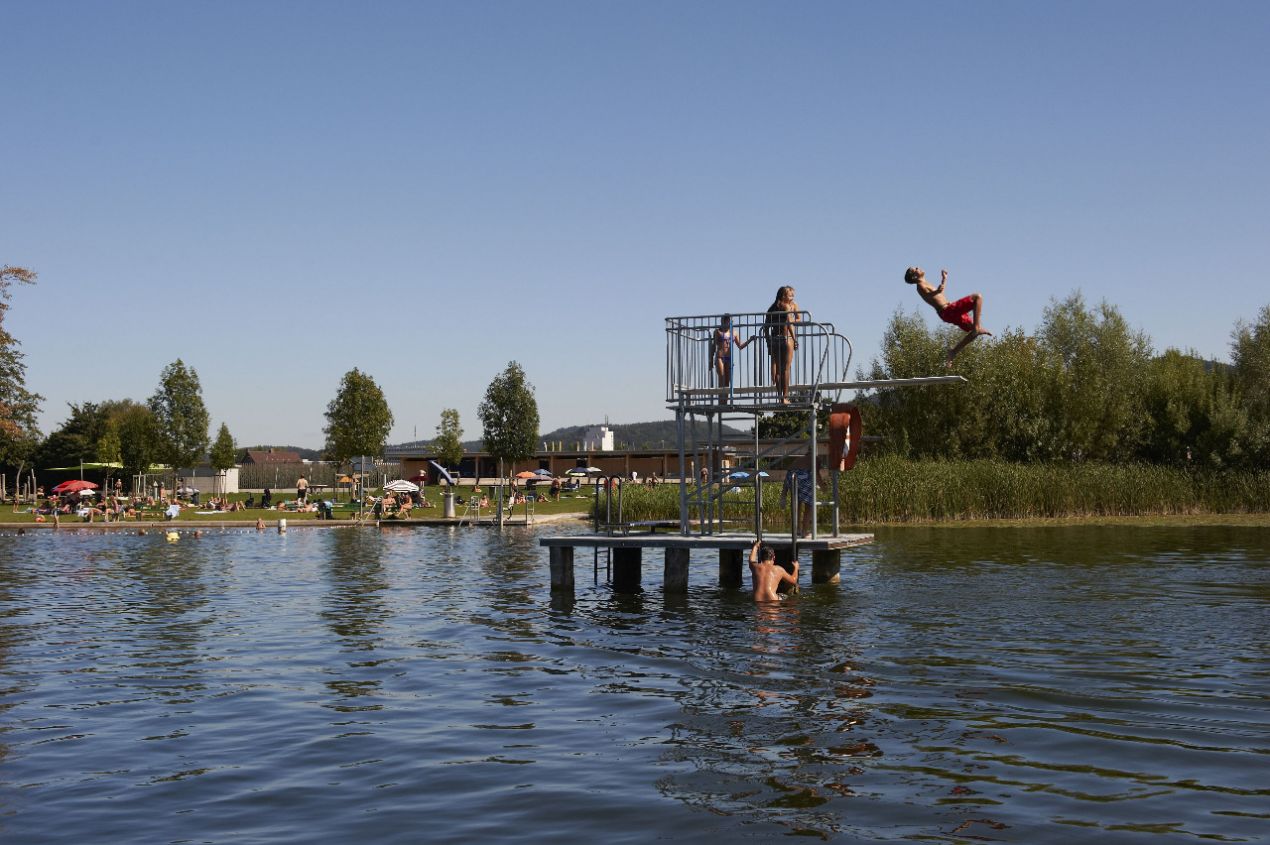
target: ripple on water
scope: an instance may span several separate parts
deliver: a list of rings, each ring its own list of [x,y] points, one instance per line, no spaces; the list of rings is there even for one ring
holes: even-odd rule
[[[739,593],[717,589],[713,558],[695,557],[688,596],[664,596],[650,562],[641,595],[615,596],[581,565],[575,600],[549,597],[545,555],[532,531],[295,531],[287,535],[226,532],[171,545],[156,537],[45,534],[0,538],[0,831],[7,841],[401,842],[542,839],[626,841],[803,835],[861,843],[901,838],[1134,841],[1165,836],[1251,842],[1265,825],[1267,545],[1258,530],[1128,530],[882,531],[880,544],[852,555],[840,587],[810,587],[774,608],[757,608]]]

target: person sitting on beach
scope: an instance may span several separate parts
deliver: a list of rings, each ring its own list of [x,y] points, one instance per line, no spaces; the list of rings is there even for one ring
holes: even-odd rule
[[[775,563],[775,549],[756,538],[750,549],[749,562],[753,584],[753,596],[755,602],[779,601],[781,597],[776,590],[783,583],[789,583],[793,589],[797,589],[799,567],[797,559],[792,560],[792,573]]]
[[[992,333],[981,326],[981,318],[983,298],[977,291],[950,304],[944,295],[948,274],[947,270],[941,270],[941,281],[938,287],[934,287],[925,280],[925,271],[918,267],[909,267],[905,274],[905,283],[917,285],[917,291],[922,300],[933,307],[941,320],[958,327],[968,334],[948,350],[945,363],[946,368],[951,368],[955,357],[964,347],[981,335],[991,336]]]

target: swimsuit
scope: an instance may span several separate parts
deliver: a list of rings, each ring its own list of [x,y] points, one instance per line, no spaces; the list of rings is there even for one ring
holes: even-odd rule
[[[970,295],[949,304],[937,312],[940,319],[945,322],[956,326],[967,332],[974,331],[974,321],[970,313],[974,308],[974,296]]]
[[[730,363],[732,352],[732,342],[734,331],[730,329],[725,333],[716,329],[715,341],[717,358],[721,359]]]
[[[801,503],[811,505],[813,500],[813,487],[810,470],[803,468],[788,470],[785,478],[784,487],[787,491],[797,480],[797,500]]]

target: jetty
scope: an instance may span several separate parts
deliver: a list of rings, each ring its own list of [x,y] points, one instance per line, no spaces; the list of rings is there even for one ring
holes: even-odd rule
[[[539,544],[549,549],[552,592],[573,593],[576,584],[575,563],[578,550],[590,550],[594,581],[598,582],[601,568],[615,591],[640,591],[644,550],[661,550],[664,559],[663,588],[666,592],[686,592],[692,551],[717,552],[719,585],[730,589],[743,586],[745,556],[756,538],[775,548],[778,563],[788,568],[804,552],[811,553],[811,583],[838,583],[844,551],[874,542],[872,534],[845,534],[840,532],[840,474],[853,468],[863,437],[858,406],[843,401],[843,394],[964,383],[964,377],[953,375],[877,380],[850,379],[853,345],[831,323],[816,321],[810,312],[739,313],[666,318],[666,406],[675,412],[678,459],[678,519],[628,520],[624,513],[624,478],[597,478],[592,533],[542,537]],[[766,503],[764,479],[781,480],[789,511]],[[748,426],[753,436],[750,444],[724,438],[725,423]],[[760,420],[780,419],[783,435],[762,438]],[[823,499],[817,480],[828,475],[828,497]],[[822,531],[821,512],[826,509],[830,524]],[[738,520],[737,496],[747,510]]]

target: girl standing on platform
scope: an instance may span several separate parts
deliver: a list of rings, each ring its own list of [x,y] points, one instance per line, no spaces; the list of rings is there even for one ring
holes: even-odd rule
[[[734,344],[737,349],[744,349],[754,338],[743,341],[732,326],[730,315],[724,314],[721,319],[719,327],[715,330],[711,341],[713,364],[716,377],[716,383],[718,387],[730,388],[732,381],[732,353]],[[721,400],[725,402],[730,400],[730,396],[724,396]]]
[[[799,307],[794,300],[794,287],[786,285],[779,288],[776,299],[767,311],[764,327],[768,349],[771,359],[771,373],[772,381],[778,392],[780,404],[789,405],[788,395],[789,381],[794,351],[798,348],[794,325],[800,320]]]

